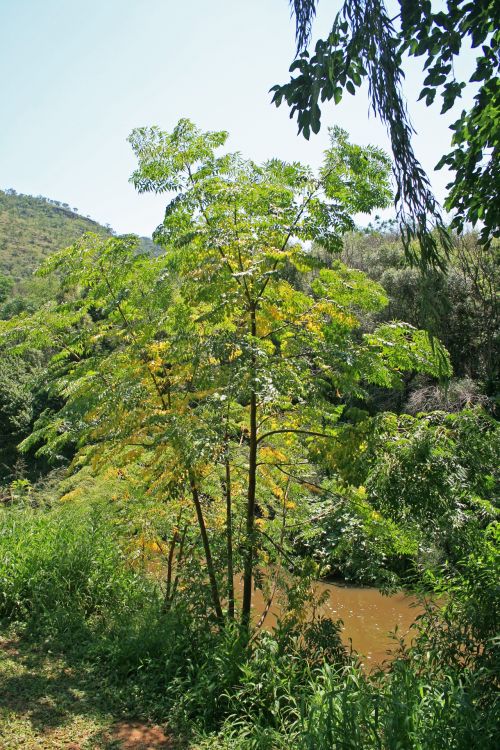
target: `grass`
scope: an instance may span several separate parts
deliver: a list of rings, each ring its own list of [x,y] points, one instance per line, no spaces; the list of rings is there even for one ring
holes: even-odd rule
[[[114,750],[170,748],[177,747],[161,728],[139,721],[121,712],[119,698],[115,695],[116,687],[102,672],[97,674],[92,666],[81,661],[72,663],[66,656],[53,653],[44,646],[28,642],[12,633],[5,633],[0,638],[0,750]]]
[[[70,665],[65,658],[24,643],[18,638],[9,639],[4,637],[0,642],[1,653],[0,666],[0,747],[10,750],[16,748],[30,749],[67,747],[69,743],[81,748],[112,748],[113,744],[106,742],[105,736],[113,724],[114,717],[109,708],[109,696],[91,672],[80,665],[76,668]]]

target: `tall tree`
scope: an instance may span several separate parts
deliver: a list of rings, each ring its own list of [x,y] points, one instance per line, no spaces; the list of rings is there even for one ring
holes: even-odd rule
[[[449,370],[446,354],[424,333],[404,324],[385,324],[364,335],[360,332],[360,313],[381,308],[387,301],[381,286],[341,264],[326,269],[309,251],[309,240],[320,239],[330,250],[339,247],[343,233],[354,224],[351,214],[385,205],[389,199],[387,158],[379,149],[350,144],[344,131],[334,130],[318,176],[305,166],[273,160],[260,165],[232,153],[218,153],[228,136],[225,132],[203,133],[185,119],[170,134],[151,127],[134,131],[130,139],[140,165],[131,179],[140,191],[173,192],[155,237],[166,253],[157,257],[139,254],[134,238],[112,238],[104,242],[93,236],[51,259],[47,268],[63,273],[67,290],[81,289],[63,303],[3,324],[4,338],[11,347],[49,331],[47,342],[59,350],[54,360],[60,390],[67,400],[64,409],[41,425],[27,444],[45,437],[57,447],[65,430],[76,434],[81,447],[80,457],[116,462],[141,452],[149,483],[160,490],[174,518],[193,509],[203,552],[215,620],[222,621],[224,599],[230,619],[234,613],[233,573],[243,572],[242,627],[248,634],[256,563],[264,541],[279,547],[279,537],[262,532],[263,517],[280,515],[284,524],[294,502],[293,482],[304,483],[299,467],[309,460],[312,442],[332,439],[346,396],[363,393],[364,383],[397,384],[403,370],[422,370],[436,375]],[[304,279],[301,290],[286,279],[290,267]]]

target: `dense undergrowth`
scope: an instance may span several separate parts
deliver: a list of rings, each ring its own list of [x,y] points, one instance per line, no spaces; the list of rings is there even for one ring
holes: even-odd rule
[[[198,614],[181,592],[174,607],[166,610],[162,591],[129,550],[113,504],[64,502],[37,508],[14,503],[1,512],[0,541],[0,615],[4,624],[47,648],[61,650],[76,662],[84,662],[112,685],[113,699],[127,713],[168,722],[182,737],[202,748],[388,748],[495,748],[498,735],[498,650],[495,638],[498,628],[498,529],[492,524],[486,532],[480,549],[463,560],[452,573],[443,570],[427,575],[427,590],[448,591],[445,610],[430,605],[416,627],[417,640],[411,648],[395,643],[396,657],[384,670],[366,674],[356,657],[343,649],[335,623],[319,620],[313,625],[299,625],[299,618],[286,618],[273,633],[257,634],[249,647],[243,646],[238,630],[230,626],[220,629]]]

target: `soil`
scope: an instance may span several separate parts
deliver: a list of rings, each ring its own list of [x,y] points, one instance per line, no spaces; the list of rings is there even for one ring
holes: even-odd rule
[[[116,724],[112,731],[110,736],[113,741],[118,743],[118,747],[122,750],[168,750],[174,747],[172,738],[167,736],[161,728],[157,726],[152,726],[139,722],[127,722],[123,721]]]

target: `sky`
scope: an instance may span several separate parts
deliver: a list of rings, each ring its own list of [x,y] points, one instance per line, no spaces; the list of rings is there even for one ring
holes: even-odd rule
[[[278,109],[271,103],[270,86],[288,81],[288,68],[294,57],[294,26],[287,0],[19,0],[0,0],[0,188],[60,200],[121,233],[132,232],[149,236],[162,219],[167,196],[138,195],[128,180],[136,164],[126,136],[137,126],[154,125],[169,131],[181,117],[188,117],[203,129],[230,131],[228,147],[258,161],[276,157],[318,165],[328,142],[327,125],[340,125],[349,131],[352,141],[362,144],[372,143],[390,149],[384,126],[369,113],[366,89],[353,97],[347,94],[340,105],[324,104],[321,133],[307,141],[298,132],[284,105]],[[406,88],[412,120],[416,129],[415,150],[429,175],[438,200],[444,200],[447,173],[432,170],[450,143],[449,123],[457,117],[456,109],[441,117],[438,108],[416,103],[422,78],[414,63],[407,71]],[[321,0],[312,38],[327,35],[338,1]]]

